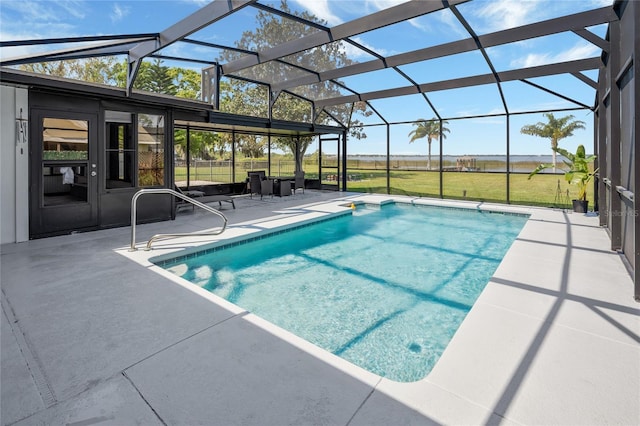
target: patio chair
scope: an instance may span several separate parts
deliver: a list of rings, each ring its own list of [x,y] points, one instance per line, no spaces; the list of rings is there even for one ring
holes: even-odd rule
[[[250,197],[252,198],[254,194],[259,194],[261,197],[261,200],[264,195],[269,195],[273,196],[274,188],[273,184],[274,182],[266,177],[263,171],[261,172],[248,172],[249,177]]]
[[[251,173],[251,172],[247,175],[249,175],[249,187],[250,197],[252,198],[254,193],[255,194],[261,194],[261,184],[262,180],[259,174],[257,173]]]
[[[174,190],[177,192],[190,198],[202,198],[205,194],[204,192],[195,190],[183,190],[174,183]],[[195,205],[186,201],[182,199],[178,198],[177,201],[176,207],[179,208],[187,206],[191,206],[192,209],[195,209]]]
[[[295,171],[294,174],[295,178],[292,189],[295,196],[296,190],[301,189],[304,195],[305,183],[305,172],[303,171]]]
[[[261,193],[260,191],[261,198],[261,200],[264,195],[271,195],[272,199],[273,198],[274,192],[274,181],[271,179],[265,178],[265,179],[261,181]]]

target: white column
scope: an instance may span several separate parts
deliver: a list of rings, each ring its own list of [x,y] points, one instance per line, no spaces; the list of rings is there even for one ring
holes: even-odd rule
[[[29,227],[28,218],[29,214],[28,159],[28,90],[2,84],[1,89],[0,164],[0,182],[2,188],[0,198],[0,215],[1,221],[0,243],[11,243],[27,241],[29,237]],[[22,121],[20,114],[22,110]]]
[[[15,211],[16,219],[15,224],[16,228],[15,232],[16,242],[28,241],[29,237],[29,159],[28,151],[29,139],[29,121],[28,90],[23,88],[17,88],[15,98],[16,124],[16,131],[19,132],[16,136],[15,163]]]

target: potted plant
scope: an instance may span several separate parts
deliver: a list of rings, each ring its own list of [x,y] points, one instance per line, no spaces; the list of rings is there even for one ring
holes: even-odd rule
[[[567,159],[563,161],[568,168],[565,172],[565,179],[568,183],[577,185],[578,192],[577,199],[572,200],[574,212],[585,213],[588,211],[588,201],[586,197],[588,185],[597,172],[597,170],[589,171],[589,164],[596,159],[595,155],[586,156],[584,145],[578,145],[575,155],[569,152],[564,149],[555,147],[551,149]],[[548,168],[554,167],[553,164],[540,164],[529,174],[528,179],[530,179],[535,175],[541,171]]]

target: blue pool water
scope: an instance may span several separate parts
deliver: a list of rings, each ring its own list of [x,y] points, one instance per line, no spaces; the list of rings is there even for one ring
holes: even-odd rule
[[[197,255],[161,262],[162,267],[353,363],[381,376],[403,382],[417,381],[429,373],[527,220],[524,215],[509,215],[468,210],[398,204],[380,207],[359,207],[353,213],[248,242],[221,247]]]

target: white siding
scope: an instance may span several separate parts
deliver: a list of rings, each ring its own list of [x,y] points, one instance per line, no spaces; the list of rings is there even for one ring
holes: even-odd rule
[[[29,165],[28,161],[28,91],[23,88],[18,88],[1,84],[0,89],[0,180],[1,189],[0,194],[0,244],[28,241],[29,224],[28,197],[29,193],[28,170]],[[22,137],[18,138],[20,126],[27,131],[22,133]]]

